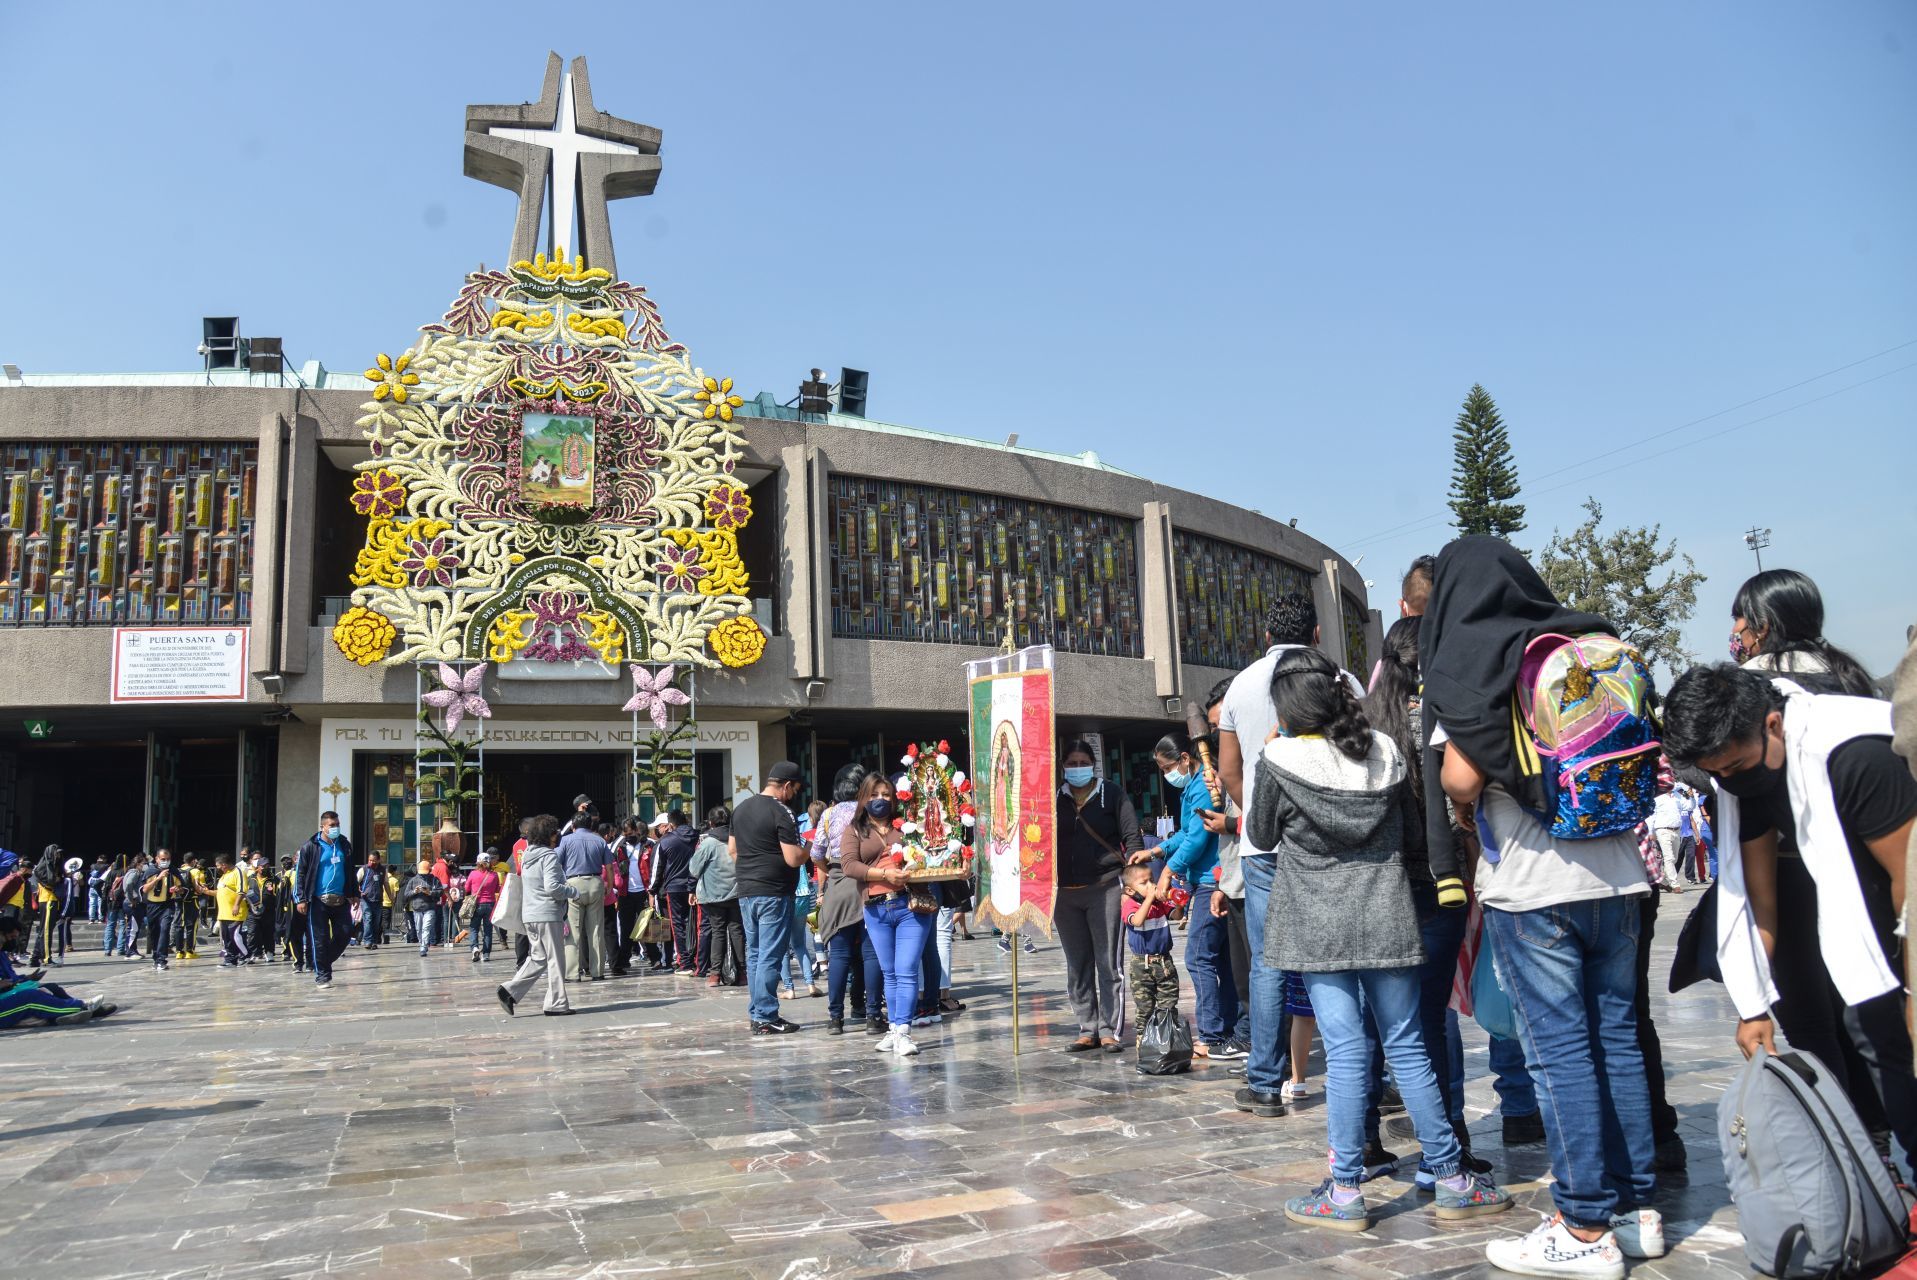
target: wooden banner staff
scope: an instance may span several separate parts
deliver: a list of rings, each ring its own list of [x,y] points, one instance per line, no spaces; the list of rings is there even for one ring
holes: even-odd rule
[[[1187,713],[1187,729],[1204,769],[1212,773],[1217,773],[1208,739],[1211,728],[1205,709],[1195,706]],[[1225,805],[1222,797],[1212,792],[1209,783],[1205,783],[1206,794],[1214,803],[1214,812],[1224,812]],[[1218,779],[1222,788],[1222,775]]]

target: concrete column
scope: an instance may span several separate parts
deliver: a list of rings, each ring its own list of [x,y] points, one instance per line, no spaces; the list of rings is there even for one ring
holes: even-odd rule
[[[1171,509],[1167,503],[1153,501],[1143,504],[1140,525],[1141,618],[1147,659],[1153,662],[1156,694],[1161,698],[1181,696],[1182,682],[1181,648],[1177,622],[1178,585],[1173,550]]]
[[[818,617],[821,608],[819,591],[825,579],[817,564],[825,550],[818,537],[817,509],[824,505],[817,472],[823,472],[814,449],[804,445],[791,445],[780,450],[781,472],[778,487],[780,498],[780,544],[786,555],[783,580],[776,588],[782,593],[781,609],[787,634],[791,640],[791,678],[799,680],[818,678],[824,657]]]
[[[278,513],[285,490],[282,472],[284,461],[284,418],[277,412],[263,415],[259,425],[257,474],[254,490],[254,523],[251,618],[249,626],[250,672],[257,675],[280,670],[280,641],[284,604],[284,529]]]
[[[276,767],[277,778],[272,851],[276,868],[279,857],[296,853],[300,845],[314,833],[319,812],[336,806],[317,789],[327,781],[318,777],[321,763],[321,725],[290,721],[280,726]],[[342,824],[351,831],[351,813],[342,816]],[[352,800],[351,792],[342,794],[341,800]],[[350,776],[342,781],[351,786]]]
[[[1319,620],[1320,636],[1319,649],[1341,667],[1347,667],[1346,650],[1343,622],[1343,594],[1340,588],[1340,565],[1334,558],[1322,561],[1320,574],[1314,579],[1314,603]]]
[[[310,417],[297,416],[290,419],[286,449],[284,519],[281,546],[282,606],[280,624],[280,670],[290,674],[303,674],[308,668],[308,649],[314,616],[313,574],[317,471],[320,461],[317,442],[318,423]]]

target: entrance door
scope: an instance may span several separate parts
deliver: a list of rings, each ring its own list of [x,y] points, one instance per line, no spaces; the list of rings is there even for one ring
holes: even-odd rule
[[[630,756],[623,752],[512,752],[488,750],[485,761],[487,842],[507,852],[517,837],[520,819],[546,812],[563,821],[571,814],[574,797],[583,794],[591,797],[605,821],[616,821],[628,808]]]

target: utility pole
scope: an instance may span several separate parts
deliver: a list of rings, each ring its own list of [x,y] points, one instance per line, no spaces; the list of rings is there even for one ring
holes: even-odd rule
[[[1745,543],[1753,552],[1756,558],[1757,568],[1760,574],[1763,570],[1761,551],[1771,544],[1771,528],[1754,526],[1745,533],[1744,538]]]

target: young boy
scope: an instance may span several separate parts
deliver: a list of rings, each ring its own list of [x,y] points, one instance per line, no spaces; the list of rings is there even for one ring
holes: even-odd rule
[[[1128,951],[1127,975],[1136,1011],[1136,1023],[1142,1030],[1153,1014],[1162,1009],[1177,1012],[1180,981],[1172,955],[1171,915],[1174,905],[1162,896],[1150,862],[1136,862],[1125,867],[1121,876],[1124,889],[1121,908]]]
[[[216,897],[217,916],[222,952],[220,968],[236,968],[248,956],[241,931],[249,913],[242,875],[235,869],[233,855],[219,854],[216,860]]]

